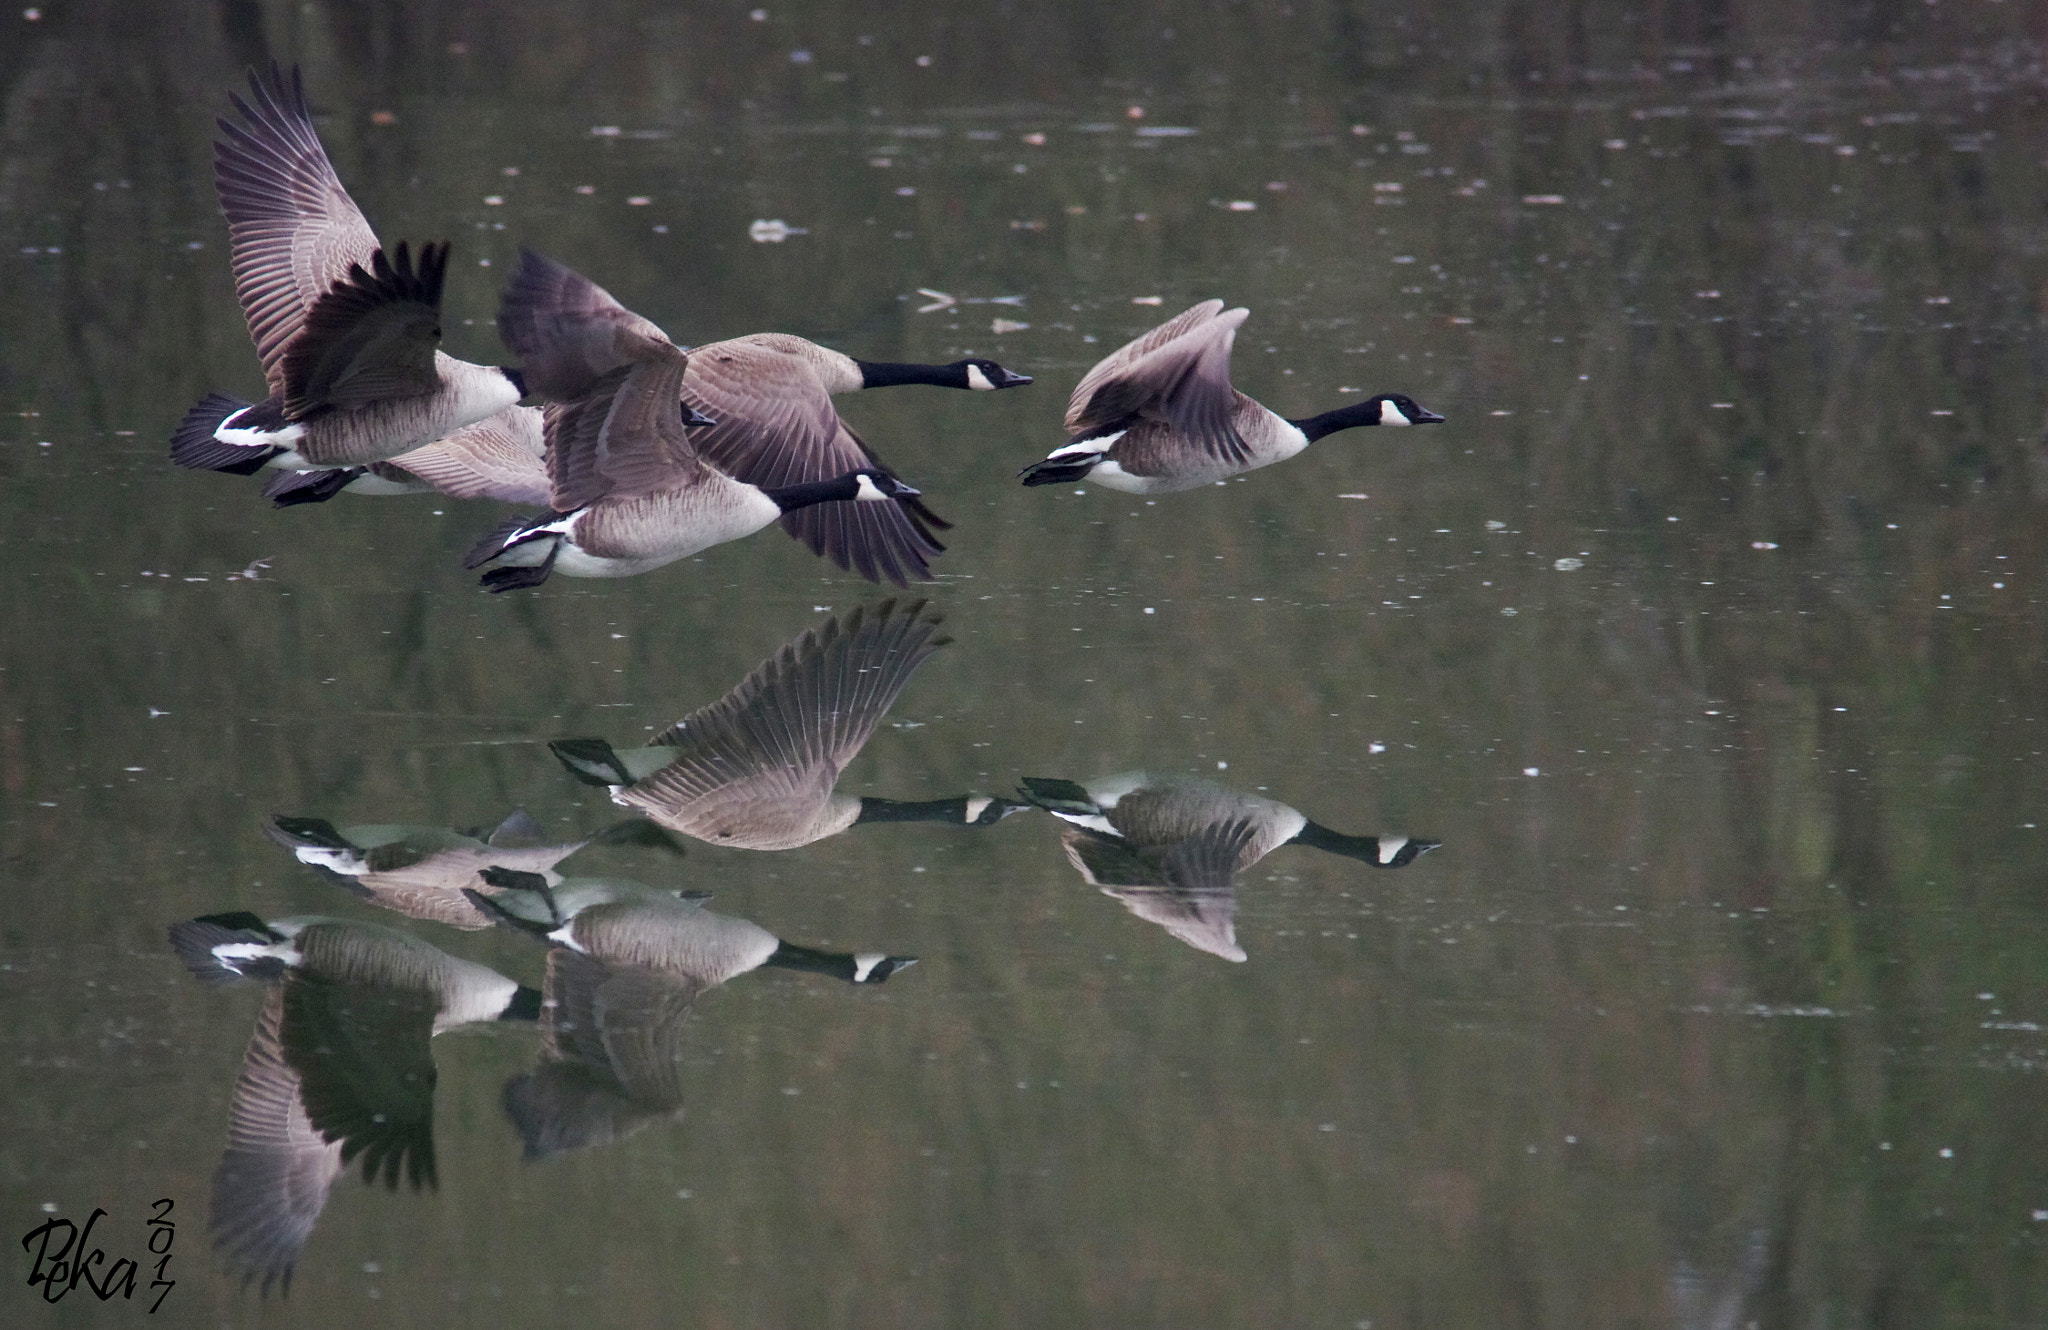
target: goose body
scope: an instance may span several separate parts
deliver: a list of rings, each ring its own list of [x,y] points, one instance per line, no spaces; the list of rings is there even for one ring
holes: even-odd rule
[[[633,576],[751,533],[800,508],[850,502],[893,506],[916,498],[917,491],[872,465],[814,481],[742,481],[706,461],[685,430],[717,423],[683,403],[683,382],[691,357],[650,322],[631,312],[581,274],[525,249],[498,318],[501,336],[525,361],[525,373],[535,392],[547,401],[543,419],[552,511],[499,528],[469,552],[464,566],[501,565],[483,577],[485,589],[497,591],[537,585],[554,571],[581,577]],[[857,531],[842,552],[855,563],[874,563]]]
[[[302,863],[323,873],[359,897],[403,915],[466,930],[488,929],[494,921],[471,904],[464,890],[490,891],[483,870],[501,867],[560,881],[557,864],[595,841],[646,840],[652,831],[658,843],[678,854],[681,850],[644,821],[625,822],[594,837],[548,845],[539,826],[522,811],[510,815],[486,839],[439,826],[373,825],[337,829],[323,819],[276,816],[266,833]]]
[[[540,408],[514,405],[425,445],[386,460],[356,466],[282,472],[264,486],[264,495],[280,507],[322,501],[341,493],[371,496],[436,493],[456,498],[483,498],[530,506],[546,506],[550,497]]]
[[[483,966],[460,960],[402,933],[372,925],[309,917],[265,922],[252,914],[206,916],[172,925],[169,941],[196,978],[213,985],[260,979],[267,990],[231,1099],[228,1143],[213,1176],[209,1223],[217,1250],[243,1282],[288,1288],[297,1259],[316,1226],[333,1182],[358,1158],[366,1181],[432,1187],[436,1179],[432,1134],[434,1071],[431,1036],[470,1021],[538,1018],[541,995]]]
[[[1237,876],[1283,844],[1303,843],[1382,867],[1402,867],[1439,842],[1409,837],[1352,837],[1325,829],[1288,805],[1193,778],[1132,772],[1082,783],[1028,777],[1022,786],[1025,796],[1069,825],[1062,832],[1062,849],[1084,880],[1190,946],[1237,963],[1248,957],[1233,935]]]
[[[692,348],[683,384],[683,403],[717,423],[692,432],[690,441],[700,456],[723,473],[747,484],[769,486],[815,483],[861,469],[895,475],[841,419],[829,399],[836,393],[913,383],[988,391],[1032,382],[989,360],[971,359],[943,365],[867,363],[793,335],[766,332]],[[950,525],[911,495],[894,504],[859,507],[842,504],[812,505],[779,514],[785,531],[843,568],[899,585],[932,580],[927,560],[945,549],[932,533]]]
[[[367,465],[434,442],[516,403],[525,390],[516,372],[461,361],[440,351],[440,310],[448,246],[422,246],[416,260],[404,243],[385,250],[339,181],[315,131],[299,74],[273,66],[267,78],[251,73],[251,100],[230,95],[240,121],[220,119],[215,185],[228,226],[238,296],[264,368],[270,396],[256,405],[216,392],[191,409],[172,438],[172,459],[181,466],[249,474],[265,466],[302,470]]]
[[[938,618],[923,601],[902,605],[889,601],[833,618],[793,640],[718,700],[691,713],[642,747],[617,751],[601,739],[562,740],[550,746],[577,779],[608,788],[614,803],[636,810],[662,827],[717,845],[758,850],[791,849],[828,837],[863,821],[948,820],[971,826],[989,826],[1022,805],[975,795],[908,805],[839,793],[835,787],[844,768],[859,753],[915,671],[937,650]]]
[[[1440,423],[1443,418],[1399,394],[1381,394],[1352,406],[1301,420],[1286,419],[1231,387],[1228,361],[1237,329],[1249,315],[1247,308],[1225,309],[1219,299],[1197,305],[1108,355],[1088,372],[1074,390],[1065,419],[1069,441],[1020,473],[1026,486],[1088,481],[1128,493],[1157,494],[1196,488],[1288,459],[1331,432],[1360,426]]]
[[[508,925],[551,942],[544,982],[541,1053],[534,1069],[510,1080],[503,1100],[524,1140],[528,1159],[609,1143],[680,1111],[683,1102],[682,1035],[688,1013],[701,994],[753,970],[770,967],[804,970],[859,984],[880,984],[915,960],[878,953],[830,953],[788,943],[751,921],[711,912],[697,900],[627,882],[572,879],[553,889],[536,878],[528,888],[514,883],[515,874],[494,873],[499,894],[478,900]]]

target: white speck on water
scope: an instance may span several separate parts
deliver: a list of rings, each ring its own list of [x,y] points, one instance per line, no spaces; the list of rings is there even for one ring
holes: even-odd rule
[[[1555,570],[1563,572],[1576,571],[1584,566],[1583,560],[1575,557],[1561,557],[1554,561],[1553,566]]]
[[[784,1095],[790,1097],[798,1097],[801,1093],[801,1089],[794,1087],[784,1087],[781,1092]]]
[[[1368,754],[1377,754],[1385,752],[1387,747],[1385,743],[1378,741],[1370,741],[1368,744]]]
[[[757,219],[749,225],[748,232],[749,238],[757,243],[781,243],[791,236],[808,234],[808,229],[793,227],[781,219]]]
[[[2031,1213],[2031,1219],[2035,1222],[2048,1222],[2048,1209],[2034,1209]]]
[[[1943,1147],[1938,1152],[1938,1156],[1943,1159],[1952,1159],[1954,1156],[1954,1150],[1949,1147]]]
[[[1256,210],[1258,205],[1255,201],[1247,200],[1232,200],[1226,205],[1228,210],[1235,212],[1247,212]]]
[[[1143,613],[1147,615],[1152,615],[1156,613],[1155,608],[1153,607],[1144,607]]]
[[[1540,767],[1528,767],[1523,769],[1523,776],[1532,778],[1540,776]]]
[[[1513,607],[1504,607],[1499,613],[1505,617],[1515,617],[1518,613],[1517,609]]]
[[[135,773],[145,772],[146,768],[141,766],[129,766],[122,769],[124,772]]]
[[[675,1194],[678,1199],[686,1200],[693,1199],[695,1193],[690,1189],[685,1188],[677,1190]]]
[[[1336,496],[1342,499],[1351,499],[1364,500],[1369,498],[1369,495],[1362,493],[1341,493]]]
[[[1882,1151],[1890,1151],[1893,1147],[1890,1141],[1879,1142],[1878,1148]]]
[[[1676,516],[1667,516],[1667,522],[1675,523],[1680,521],[1680,518]]]
[[[829,605],[813,605],[813,612],[829,612],[833,607]]]
[[[1838,706],[1833,708],[1834,712],[1843,713],[1847,712],[1848,708],[1844,706]]]
[[[1219,770],[1224,770],[1228,768],[1228,762],[1220,760],[1216,764],[1216,768]]]
[[[1774,550],[1780,547],[1776,542],[1766,541],[1752,541],[1749,546],[1755,550]]]

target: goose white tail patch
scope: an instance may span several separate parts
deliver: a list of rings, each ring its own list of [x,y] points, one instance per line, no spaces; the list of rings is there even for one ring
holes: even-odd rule
[[[987,378],[980,366],[970,363],[967,367],[967,377],[969,388],[978,391],[995,390],[996,385]]]
[[[357,851],[316,846],[300,846],[294,852],[295,856],[301,863],[329,870],[341,875],[354,876],[364,875],[368,870],[363,858]]]
[[[585,951],[576,940],[573,935],[573,924],[569,923],[547,934],[548,939],[578,952]]]
[[[236,943],[225,943],[212,948],[213,954],[224,962],[232,962],[236,960],[277,959],[290,966],[296,966],[300,960],[300,953],[290,941],[276,943],[260,942]]]
[[[1122,835],[1102,814],[1076,814],[1049,809],[1058,817],[1072,824],[1122,839]]]
[[[268,447],[294,444],[305,436],[305,426],[295,423],[276,431],[236,428],[234,422],[255,408],[244,408],[222,422],[213,434],[215,438],[226,444],[245,447]]]
[[[882,492],[874,483],[869,475],[862,473],[858,478],[858,488],[855,497],[855,501],[887,501],[890,497]]]
[[[1408,837],[1385,837],[1378,840],[1378,862],[1383,865],[1390,865],[1410,842]]]

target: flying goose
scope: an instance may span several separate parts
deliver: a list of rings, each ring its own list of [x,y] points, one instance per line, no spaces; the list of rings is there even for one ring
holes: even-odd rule
[[[533,390],[547,401],[544,420],[552,510],[535,520],[519,519],[493,532],[468,553],[463,566],[502,565],[483,576],[482,586],[494,592],[539,585],[555,570],[572,576],[615,577],[638,574],[759,530],[787,512],[833,501],[902,503],[919,493],[877,466],[856,467],[836,477],[805,482],[755,484],[736,479],[705,461],[685,433],[686,426],[717,423],[682,404],[682,385],[690,357],[651,322],[629,311],[583,275],[525,248],[518,268],[505,293],[498,321],[502,339],[522,357]],[[871,568],[881,552],[865,546],[866,533],[854,531],[833,556]]]
[[[1360,426],[1440,423],[1444,419],[1401,394],[1380,394],[1357,404],[1300,420],[1286,420],[1230,386],[1229,359],[1235,332],[1250,312],[1243,307],[1224,311],[1222,300],[1199,304],[1105,357],[1084,376],[1072,394],[1065,420],[1069,441],[1019,473],[1027,486],[1090,480],[1115,490],[1143,494],[1167,493],[1194,488],[1287,459],[1329,433]]]
[[[1235,962],[1247,959],[1234,937],[1235,877],[1283,844],[1302,844],[1384,868],[1401,868],[1441,843],[1427,838],[1352,836],[1323,827],[1287,805],[1190,777],[1133,772],[1083,783],[1026,777],[1019,793],[1070,825],[1062,831],[1062,844],[1070,862],[1085,880],[1189,945]]]
[[[1032,380],[987,359],[971,358],[944,365],[860,361],[797,336],[771,333],[746,336],[692,348],[683,384],[683,403],[718,422],[689,436],[700,457],[733,478],[752,485],[775,486],[818,482],[861,467],[894,474],[837,414],[830,396],[866,388],[918,384],[992,391],[1029,384]],[[931,581],[927,559],[945,549],[931,533],[951,526],[913,496],[889,506],[816,505],[789,511],[782,516],[783,529],[821,555],[873,581]]]
[[[456,498],[483,498],[530,506],[546,506],[550,497],[540,409],[516,404],[421,447],[389,459],[354,466],[280,472],[265,485],[262,493],[279,507],[324,501],[340,493],[381,496],[386,495],[436,493]]]
[[[638,811],[663,827],[716,845],[773,851],[806,845],[862,822],[941,821],[975,827],[991,825],[1026,805],[975,794],[908,804],[835,792],[841,771],[861,750],[911,676],[943,642],[934,638],[941,621],[924,600],[904,605],[886,601],[829,619],[782,648],[717,701],[695,711],[641,747],[618,752],[602,739],[557,740],[550,747],[573,776],[609,789],[613,802]]]
[[[915,960],[883,953],[833,954],[788,943],[750,921],[712,913],[696,900],[634,884],[572,879],[552,889],[543,879],[492,869],[495,896],[477,895],[477,905],[510,926],[551,942],[543,988],[542,1047],[535,1068],[508,1081],[503,1100],[531,1159],[617,1141],[652,1122],[678,1114],[683,1102],[682,1035],[685,1017],[701,994],[749,971],[773,966],[827,974],[852,983],[880,984]]]
[[[212,985],[257,978],[268,988],[232,1097],[228,1144],[213,1175],[210,1223],[216,1249],[245,1285],[260,1280],[265,1294],[275,1283],[288,1293],[293,1268],[317,1221],[333,1181],[360,1157],[365,1181],[395,1188],[402,1175],[414,1189],[436,1184],[431,1112],[435,1070],[428,1040],[448,1028],[475,1021],[538,1018],[541,993],[390,929],[329,919],[306,918],[268,922],[239,911],[180,922],[170,929],[170,944],[196,977]]]
[[[386,250],[340,183],[315,130],[297,67],[288,76],[274,63],[267,78],[250,74],[251,100],[229,93],[242,122],[220,118],[215,167],[216,192],[227,219],[237,293],[265,371],[270,396],[255,406],[223,393],[212,393],[192,408],[174,433],[170,456],[180,466],[250,475],[266,465],[292,470],[365,465],[418,448],[515,404],[526,390],[517,371],[459,361],[440,351],[440,306],[449,250],[447,244],[422,246],[416,260],[404,242]]]
[[[406,916],[470,931],[491,927],[494,919],[477,911],[463,894],[465,889],[489,890],[482,871],[494,866],[538,874],[559,882],[558,863],[594,842],[653,845],[679,855],[683,849],[658,828],[640,819],[625,820],[591,837],[567,843],[545,844],[542,829],[522,809],[509,815],[486,839],[449,828],[399,825],[366,825],[339,829],[320,818],[276,816],[265,833],[291,851],[298,860],[328,876],[355,895]]]

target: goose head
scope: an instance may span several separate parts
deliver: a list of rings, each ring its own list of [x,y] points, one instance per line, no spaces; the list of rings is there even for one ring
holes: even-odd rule
[[[958,386],[977,391],[990,391],[1029,385],[1034,381],[1031,377],[1013,372],[992,360],[979,357],[964,359],[947,366],[949,370],[955,371],[961,376]]]
[[[921,491],[880,470],[864,469],[851,472],[846,479],[854,482],[855,491],[850,497],[856,501],[888,501],[903,497],[918,497]]]
[[[1375,419],[1369,423],[1385,425],[1401,425],[1443,423],[1445,417],[1426,409],[1405,394],[1380,394],[1363,405],[1377,409]]]

